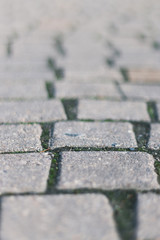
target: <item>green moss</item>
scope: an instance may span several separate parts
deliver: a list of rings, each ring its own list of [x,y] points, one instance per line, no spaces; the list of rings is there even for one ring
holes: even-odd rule
[[[66,115],[67,115],[68,120],[73,120],[77,119],[77,110],[78,100],[76,99],[62,99],[62,103],[64,107]]]
[[[48,98],[53,98],[54,96],[54,87],[52,82],[46,82],[46,89],[48,93]]]
[[[54,152],[54,155],[52,159],[50,170],[48,179],[47,190],[48,193],[53,191],[53,190],[55,186],[57,181],[57,177],[59,168],[58,163],[59,165],[59,154],[58,152]]]
[[[155,40],[152,44],[152,47],[156,50],[160,50],[160,42],[156,41]]]
[[[154,102],[147,102],[147,107],[148,113],[152,122],[157,122],[158,121],[158,117],[156,103]]]
[[[159,177],[160,175],[160,161],[156,160],[154,163],[155,171]]]
[[[129,78],[128,71],[126,68],[121,68],[120,71],[122,75],[125,82],[129,82]]]
[[[109,199],[111,204],[113,208],[115,221],[116,221],[117,228],[120,234],[122,240],[134,240],[135,238],[136,218],[136,205],[137,197],[135,192],[133,191],[124,191],[116,190],[118,191],[113,191],[106,194]]]
[[[53,124],[49,123],[41,123],[42,131],[41,138],[41,142],[43,150],[49,149],[48,148],[49,138],[50,132],[53,126]]]

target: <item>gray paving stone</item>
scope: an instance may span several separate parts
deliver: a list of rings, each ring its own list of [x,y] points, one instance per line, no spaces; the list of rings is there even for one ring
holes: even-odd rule
[[[18,102],[14,101],[10,102],[0,102],[0,112],[2,113],[0,116],[0,122],[2,123],[6,123],[27,122],[47,122],[59,120],[65,120],[66,118],[62,104],[59,100],[47,100],[39,101],[35,100],[37,101]]]
[[[69,82],[63,81],[65,82],[59,82],[55,84],[55,96],[59,98],[71,98],[90,97],[96,97],[102,98],[104,97],[120,99],[121,97],[118,91],[115,86],[116,85],[111,84],[101,83],[75,83]]]
[[[51,158],[48,154],[44,153],[28,153],[24,154],[0,154],[0,163],[1,167],[0,172],[0,194],[9,193],[14,193],[35,192],[44,192],[46,189],[48,176],[51,163]]]
[[[42,98],[43,99],[47,99],[48,95],[46,89],[44,81],[38,80],[34,80],[30,81],[26,80],[6,80],[1,83],[0,94],[0,99],[38,99]]]
[[[158,86],[144,85],[122,84],[121,86],[122,90],[127,97],[133,99],[142,99],[150,101],[155,100],[160,100],[160,86],[156,85]]]
[[[76,116],[80,119],[86,119],[103,120],[107,119],[120,120],[141,121],[150,121],[150,119],[147,111],[147,107],[146,103],[140,102],[123,101],[119,102],[115,101],[95,100],[79,100],[78,109],[78,116]]]
[[[0,152],[6,152],[33,151],[37,151],[42,150],[41,143],[40,139],[42,131],[41,126],[37,124],[27,125],[19,124],[21,125],[0,125]]]
[[[121,72],[115,69],[108,69],[104,71],[88,72],[79,72],[69,71],[65,71],[65,78],[64,80],[69,82],[82,83],[83,81],[84,85],[86,83],[101,83],[99,82],[106,83],[115,81],[119,82],[123,82],[123,78]]]
[[[50,146],[52,149],[62,147],[113,147],[124,148],[137,147],[137,145],[133,131],[132,125],[129,123],[124,123],[102,122],[83,122],[69,121],[67,122],[61,122],[55,123],[54,131],[53,136],[50,141]]]
[[[151,128],[150,137],[148,144],[148,147],[152,149],[156,150],[160,149],[160,124],[158,124],[154,123],[156,124],[151,124]]]
[[[2,217],[1,240],[6,240],[18,239],[25,240],[45,240],[43,239],[52,240],[77,240],[108,240],[112,239],[116,240],[120,239],[116,231],[113,216],[113,212],[107,198],[102,195],[94,194],[85,194],[79,195],[62,195],[30,196],[4,197],[2,203]]]
[[[159,232],[160,226],[160,220],[159,222],[160,216],[160,207],[159,209],[160,196],[157,194],[152,193],[149,193],[145,194],[139,194],[138,197],[138,207],[137,211],[138,215],[138,222],[137,227],[138,225],[137,234],[137,240],[143,240],[150,239],[159,240],[160,238],[160,230]]]
[[[159,185],[157,181],[157,176],[154,170],[154,158],[150,155],[146,153],[138,152],[119,152],[113,151],[109,152],[95,151],[90,152],[84,151],[79,152],[63,152],[61,159],[61,173],[59,178],[58,189],[71,189],[88,188],[108,190],[115,189],[138,189],[142,190],[155,189],[159,189]]]

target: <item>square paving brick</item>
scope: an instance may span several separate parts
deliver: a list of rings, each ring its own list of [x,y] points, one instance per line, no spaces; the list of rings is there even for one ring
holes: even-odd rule
[[[160,230],[159,232],[160,226],[160,209],[159,205],[160,201],[160,195],[152,193],[148,193],[146,194],[139,194],[138,197],[138,207],[137,211],[138,215],[138,225],[137,223],[138,228],[137,233],[137,240],[143,240],[150,239],[159,240],[160,238]]]
[[[151,124],[151,128],[150,137],[148,145],[149,148],[156,150],[160,149],[160,124],[156,123],[155,124]]]
[[[160,72],[159,70],[147,69],[133,69],[132,71],[132,69],[128,71],[129,79],[131,82],[140,83],[140,82],[147,83],[160,83]]]
[[[81,119],[85,119],[104,120],[108,119],[119,120],[142,121],[150,121],[150,119],[147,111],[147,107],[146,103],[140,102],[123,101],[119,102],[115,101],[95,100],[79,100],[78,109],[78,118]]]
[[[142,190],[155,189],[159,189],[159,185],[157,181],[157,176],[154,170],[154,160],[153,156],[146,153],[138,152],[119,152],[113,151],[109,152],[101,151],[94,151],[90,152],[86,151],[77,152],[73,152],[63,152],[61,158],[61,171],[59,179],[58,188],[61,189],[78,189],[82,188],[101,189],[105,190],[120,189],[138,189]]]
[[[41,126],[37,124],[27,125],[19,124],[21,125],[0,125],[0,152],[16,152],[23,151],[21,152],[32,151],[37,151],[42,150],[41,142],[40,139],[42,131]]]
[[[104,97],[120,99],[121,97],[115,85],[110,83],[111,84],[101,83],[76,83],[64,81],[65,82],[59,82],[55,84],[55,96],[58,98],[72,98],[91,97],[95,97],[104,98]]]
[[[42,192],[46,190],[48,176],[51,163],[51,158],[48,154],[42,153],[27,153],[23,154],[0,154],[0,166],[1,164],[0,173],[0,194],[9,193],[14,193],[35,192]]]
[[[113,147],[124,148],[137,147],[137,145],[132,126],[130,123],[98,122],[83,122],[69,121],[67,122],[61,122],[55,123],[54,132],[53,131],[53,136],[50,141],[50,146],[53,150],[55,148],[66,147]]]
[[[43,99],[47,99],[48,97],[47,90],[46,92],[45,82],[40,80],[32,80],[34,81],[22,80],[16,81],[10,80],[6,80],[1,84],[0,91],[0,99],[38,99],[42,98]]]
[[[59,120],[65,120],[66,118],[62,104],[59,100],[49,100],[39,101],[35,100],[37,101],[31,101],[23,102],[25,101],[19,102],[0,102],[0,112],[2,113],[0,116],[0,122],[3,123],[7,123],[28,122],[47,122]]]
[[[143,99],[148,101],[157,100],[159,101],[160,99],[160,86],[145,85],[123,84],[121,86],[122,90],[126,96],[127,98],[134,99]]]
[[[60,195],[30,196],[4,197],[2,203],[2,213],[1,240],[10,240],[16,239],[27,240],[63,240],[112,240],[110,239],[119,240],[118,234],[117,234],[113,217],[113,212],[108,200],[105,196],[96,194],[85,194],[79,195]]]

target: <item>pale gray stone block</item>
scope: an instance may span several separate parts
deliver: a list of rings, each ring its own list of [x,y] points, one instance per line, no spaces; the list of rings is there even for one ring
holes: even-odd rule
[[[38,151],[42,150],[41,142],[40,139],[42,131],[41,126],[37,124],[27,125],[19,124],[21,125],[0,125],[0,152],[21,152],[34,151]]]
[[[137,145],[135,137],[132,126],[130,123],[99,122],[83,122],[70,121],[66,122],[59,122],[55,123],[54,129],[53,136],[50,141],[50,147],[53,149],[63,147],[109,147],[124,148],[137,147]]]
[[[108,119],[119,120],[140,121],[150,121],[150,119],[147,111],[147,107],[146,103],[141,102],[121,101],[122,102],[115,101],[95,100],[79,100],[78,109],[78,116],[76,116],[80,119],[85,119],[104,120]]]
[[[85,194],[79,195],[60,195],[30,196],[4,197],[2,204],[2,227],[1,225],[2,240],[11,240],[15,239],[28,240],[45,240],[43,239],[52,240],[77,240],[75,239],[84,240],[108,240],[112,239],[116,240],[120,239],[117,234],[113,217],[113,212],[107,198],[102,195],[94,194]]]
[[[41,101],[43,100],[37,101],[38,100],[30,101],[24,102],[26,101],[19,102],[15,101],[9,102],[0,102],[0,112],[2,113],[0,116],[0,122],[3,123],[7,123],[28,122],[49,122],[59,120],[65,120],[66,118],[62,104],[59,100],[53,99],[55,100],[47,100]]]
[[[120,152],[112,151],[108,152],[102,151],[96,151],[88,152],[90,151],[73,152],[63,152],[61,158],[61,171],[59,179],[58,188],[61,189],[77,189],[82,188],[101,189],[105,190],[120,189],[133,189],[144,190],[159,189],[159,185],[157,181],[157,176],[154,170],[154,160],[153,156],[146,153],[140,152]]]
[[[36,192],[43,192],[46,190],[49,171],[51,163],[51,157],[46,153],[26,153],[24,154],[0,154],[0,163],[1,167],[0,170],[0,194],[9,193],[15,193]]]
[[[156,240],[160,239],[160,230],[159,232],[160,226],[160,207],[159,209],[160,196],[157,194],[151,193],[147,193],[145,194],[139,194],[138,197],[138,207],[137,212],[138,216],[137,231],[137,240],[155,239]]]

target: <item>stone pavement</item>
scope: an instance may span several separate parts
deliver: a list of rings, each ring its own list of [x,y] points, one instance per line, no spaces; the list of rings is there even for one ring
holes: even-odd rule
[[[160,234],[160,118],[160,38],[159,23],[160,2],[156,0],[122,0],[98,0],[94,1],[88,0],[46,0],[27,1],[21,0],[0,0],[0,159],[0,240],[133,240],[160,240]]]

